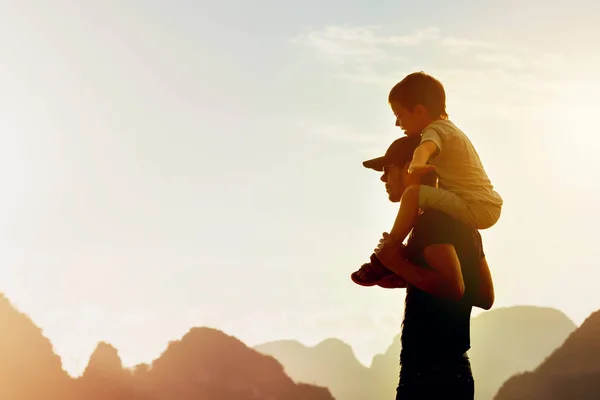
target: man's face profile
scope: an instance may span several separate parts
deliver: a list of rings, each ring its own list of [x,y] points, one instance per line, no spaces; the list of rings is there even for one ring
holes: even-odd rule
[[[381,181],[385,183],[385,187],[388,194],[389,200],[392,202],[399,202],[405,189],[405,176],[407,172],[407,165],[400,166],[392,164],[383,167],[383,174],[381,177]]]

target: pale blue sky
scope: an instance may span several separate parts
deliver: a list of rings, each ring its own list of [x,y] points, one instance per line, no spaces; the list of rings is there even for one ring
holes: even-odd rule
[[[309,344],[333,335],[349,342],[363,361],[387,347],[400,326],[404,293],[356,287],[348,275],[368,258],[381,233],[390,228],[397,206],[388,203],[377,173],[363,169],[360,161],[380,154],[399,134],[386,103],[388,89],[407,73],[422,69],[439,77],[446,86],[450,117],[470,135],[506,204],[501,223],[482,234],[497,286],[497,305],[532,304],[559,307],[578,323],[600,306],[594,237],[599,219],[598,129],[594,123],[600,85],[596,20],[600,5],[590,1],[551,2],[543,1],[370,2],[364,1],[243,2],[139,1],[6,3],[0,18],[0,158],[4,195],[0,201],[0,289],[45,329],[70,373],[79,373],[98,340],[111,341],[129,365],[156,357],[167,343],[195,325],[212,325],[253,344],[293,337]]]

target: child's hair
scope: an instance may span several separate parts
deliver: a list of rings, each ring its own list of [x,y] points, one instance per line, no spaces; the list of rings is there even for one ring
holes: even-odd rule
[[[398,103],[411,112],[417,104],[421,104],[427,110],[431,117],[438,118],[447,119],[448,115],[446,111],[446,96],[444,88],[440,81],[422,71],[413,73],[408,75],[391,89],[388,99],[389,103]]]

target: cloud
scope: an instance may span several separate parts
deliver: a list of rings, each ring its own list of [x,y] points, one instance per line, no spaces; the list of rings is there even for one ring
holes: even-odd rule
[[[495,53],[482,53],[475,56],[476,60],[485,63],[508,69],[522,69],[526,64],[522,58],[516,56],[511,54]]]
[[[287,122],[288,126],[293,125],[297,131],[306,134],[341,140],[366,145],[378,145],[385,142],[390,139],[384,135],[371,132],[364,132],[354,128],[350,128],[341,124],[329,123],[325,121],[301,119],[302,120],[290,121]]]
[[[309,30],[293,38],[290,42],[311,48],[330,61],[343,65],[343,70],[334,73],[336,77],[357,83],[389,85],[391,81],[397,80],[401,72],[430,69],[425,67],[434,65],[438,68],[468,71],[527,71],[532,75],[540,75],[539,80],[544,81],[542,74],[556,74],[568,67],[565,57],[559,53],[537,53],[526,47],[522,48],[484,40],[445,35],[437,28],[429,27],[402,34],[388,33],[381,27],[367,26],[351,27],[329,26],[322,29]]]
[[[382,73],[376,71],[373,65],[361,65],[349,70],[345,70],[334,73],[334,76],[338,78],[356,83],[389,86],[395,83],[398,79],[398,72],[388,73]]]
[[[554,50],[550,52],[501,41],[491,42],[481,38],[469,38],[445,33],[436,28],[426,28],[414,31],[394,31],[387,27],[330,27],[308,30],[293,39],[295,44],[312,50],[315,55],[334,62],[329,73],[346,87],[349,83],[353,91],[365,90],[377,96],[377,101],[384,101],[388,90],[406,74],[420,70],[428,72],[442,81],[448,95],[447,104],[452,118],[459,122],[467,121],[475,126],[495,121],[508,129],[533,129],[541,123],[546,123],[557,129],[570,130],[569,122],[578,118],[567,116],[567,110],[588,113],[598,105],[588,95],[597,91],[592,85],[598,74],[587,70],[588,63],[576,62],[564,52]],[[366,156],[380,152],[390,140],[389,135],[377,134],[352,126],[343,126],[346,121],[322,121],[304,127],[303,131],[320,136],[358,144],[362,150],[368,149]],[[372,114],[363,118],[374,126],[373,131],[388,132]]]
[[[426,28],[407,35],[391,35],[385,36],[376,34],[381,28],[368,26],[362,27],[352,27],[330,26],[320,30],[311,30],[299,35],[291,40],[294,43],[299,43],[325,50],[329,50],[332,43],[338,44],[343,43],[349,46],[367,46],[371,47],[383,45],[404,46],[417,46],[428,40],[439,40],[439,30],[436,28]]]
[[[310,30],[291,39],[292,43],[299,44],[316,49],[327,57],[341,63],[350,62],[369,63],[369,62],[386,60],[390,58],[397,58],[394,53],[403,48],[413,48],[432,44],[436,49],[455,54],[474,49],[494,49],[498,47],[496,43],[457,37],[443,37],[438,28],[432,27],[423,28],[407,34],[382,34],[382,27],[365,26],[355,27],[329,26],[322,29]]]
[[[452,94],[449,98],[449,102],[468,113],[473,103],[495,105],[482,112],[477,118],[501,117],[511,119],[534,118],[532,113],[547,109],[548,102],[560,95],[574,78],[565,80],[565,73],[573,68],[563,54],[538,52],[526,48],[499,42],[492,42],[476,38],[461,37],[442,33],[438,28],[425,28],[410,32],[394,32],[381,27],[364,26],[358,27],[342,27],[330,26],[322,29],[312,29],[294,38],[293,42],[314,49],[317,54],[335,62],[338,67],[331,73],[338,79],[362,85],[378,86],[378,90],[389,88],[405,75],[412,72],[422,70],[432,74],[444,82],[447,92]],[[363,136],[326,129],[321,132],[328,136],[360,141],[365,140]]]
[[[451,37],[447,37],[439,40],[439,45],[443,48],[452,53],[461,53],[468,50],[475,49],[494,49],[499,46],[495,43],[470,39]]]
[[[341,139],[358,143],[367,143],[372,144],[377,143],[381,140],[378,136],[371,133],[360,133],[349,131],[346,127],[335,125],[321,125],[312,127],[311,132],[317,135],[323,136],[335,139]]]
[[[303,45],[317,50],[329,59],[337,63],[344,63],[353,62],[363,64],[386,60],[394,57],[389,51],[389,47],[412,47],[420,45],[426,42],[439,40],[439,33],[437,28],[427,28],[405,35],[380,35],[376,32],[381,30],[377,27],[352,27],[330,26],[320,30],[311,30],[303,33],[291,39],[291,43]]]

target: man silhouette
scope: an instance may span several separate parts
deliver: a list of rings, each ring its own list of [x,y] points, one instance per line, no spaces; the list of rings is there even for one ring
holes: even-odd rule
[[[383,288],[406,288],[405,310],[401,335],[402,349],[400,357],[401,371],[395,400],[432,399],[474,400],[474,382],[468,357],[466,353],[470,348],[470,321],[472,306],[490,309],[494,300],[493,284],[483,250],[479,232],[437,210],[429,209],[420,213],[405,246],[392,245],[385,233],[374,253],[379,261],[393,273],[376,283]],[[436,185],[435,172],[419,177],[407,172],[415,148],[419,145],[420,137],[407,137],[394,141],[384,156],[364,162],[365,167],[384,172],[380,179],[386,184],[390,202],[398,202],[406,188],[411,184]]]

